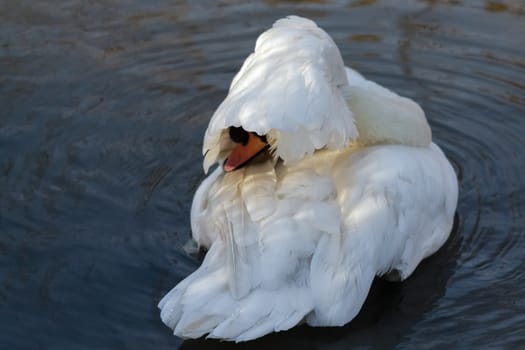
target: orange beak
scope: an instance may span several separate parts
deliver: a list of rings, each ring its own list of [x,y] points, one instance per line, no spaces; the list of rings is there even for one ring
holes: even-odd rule
[[[268,144],[266,143],[253,133],[249,133],[248,142],[244,145],[240,143],[236,145],[229,155],[224,164],[223,168],[225,172],[230,172],[239,168],[255,157],[268,147]]]

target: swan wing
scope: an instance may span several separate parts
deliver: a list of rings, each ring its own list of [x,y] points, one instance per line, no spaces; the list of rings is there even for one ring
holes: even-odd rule
[[[407,278],[414,270],[421,260],[435,252],[447,239],[451,230],[457,201],[457,181],[454,170],[437,145],[432,144],[429,148],[417,148],[397,145],[366,147],[341,158],[334,173],[342,219],[342,235],[324,235],[320,240],[313,255],[310,274],[311,285],[315,308],[306,321],[312,325],[343,325],[356,316],[365,300],[374,277],[396,270],[402,279]]]

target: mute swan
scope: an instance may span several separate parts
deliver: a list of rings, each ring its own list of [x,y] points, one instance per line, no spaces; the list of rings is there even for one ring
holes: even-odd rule
[[[250,340],[272,332],[287,330],[302,322],[315,326],[341,326],[352,320],[359,312],[375,276],[393,276],[401,280],[409,277],[421,260],[437,251],[450,234],[457,201],[457,179],[452,167],[438,146],[431,142],[431,131],[423,111],[416,103],[368,80],[352,69],[345,68],[339,50],[328,34],[308,19],[291,16],[278,21],[258,38],[255,48],[233,80],[227,96],[213,115],[205,134],[203,149],[205,172],[214,164],[220,164],[202,183],[194,195],[191,211],[191,224],[194,241],[209,250],[200,267],[171,290],[159,303],[162,321],[182,338],[210,337],[236,341]]]

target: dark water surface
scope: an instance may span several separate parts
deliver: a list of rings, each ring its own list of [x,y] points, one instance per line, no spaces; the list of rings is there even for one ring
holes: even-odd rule
[[[246,349],[314,349],[525,348],[525,60],[525,5],[523,1],[289,1],[165,1],[0,0],[0,349],[207,349],[236,347]],[[456,228],[443,250],[423,263],[409,280],[398,285],[377,280],[361,315],[347,327],[331,329],[299,328],[242,345],[205,341],[181,342],[161,323],[156,303],[172,287],[200,264],[181,248],[190,236],[189,211],[193,191],[203,177],[200,150],[204,130],[212,113],[225,95],[230,82],[246,55],[252,51],[256,37],[277,19],[291,13],[310,17],[331,34],[341,50],[346,63],[376,81],[419,102],[426,111],[436,140],[453,162],[461,184]]]

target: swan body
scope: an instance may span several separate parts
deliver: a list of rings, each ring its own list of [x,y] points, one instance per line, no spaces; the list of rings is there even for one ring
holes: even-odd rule
[[[430,129],[423,112],[417,104],[367,80],[355,71],[344,67],[340,53],[331,38],[312,21],[293,16],[278,21],[258,39],[254,53],[248,57],[233,81],[227,96],[210,121],[203,145],[205,171],[216,162],[220,164],[202,183],[195,194],[191,210],[192,238],[208,251],[201,266],[171,290],[159,303],[162,321],[183,338],[209,337],[238,341],[250,340],[272,332],[286,330],[302,322],[315,326],[340,326],[352,320],[360,310],[375,276],[397,276],[402,280],[410,276],[421,260],[437,251],[449,237],[457,202],[457,179],[452,167],[438,146],[432,143]],[[237,146],[228,133],[229,127],[241,127],[248,132],[265,137],[270,150],[234,171],[225,171],[222,165]]]

